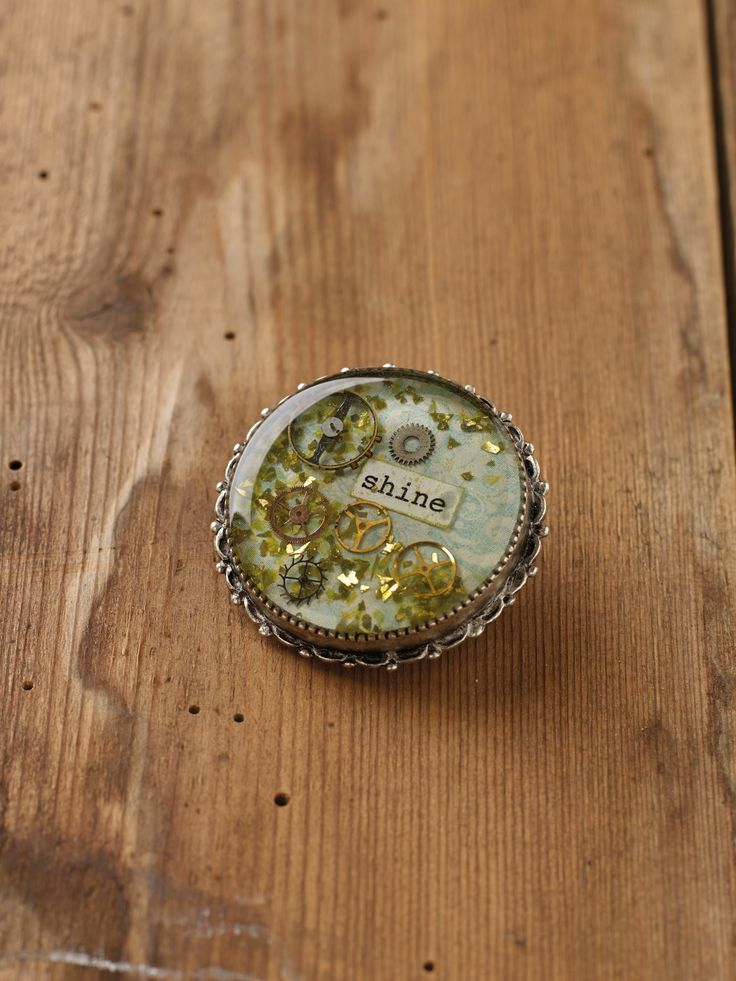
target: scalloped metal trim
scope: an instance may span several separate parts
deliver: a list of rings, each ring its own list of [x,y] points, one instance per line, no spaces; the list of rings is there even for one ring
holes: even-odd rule
[[[512,423],[511,414],[500,411],[489,400],[477,395],[473,386],[467,385],[463,389],[485,404],[500,421],[517,448],[526,478],[524,495],[516,528],[505,554],[488,579],[460,606],[421,628],[408,632],[409,637],[454,616],[489,588],[514,553],[524,521],[528,516],[529,522],[525,539],[518,553],[518,561],[498,592],[494,594],[465,622],[443,636],[403,649],[387,651],[347,651],[310,643],[270,620],[251,599],[228,538],[230,484],[244,449],[271,410],[263,409],[259,420],[250,428],[243,442],[234,445],[233,454],[226,467],[224,480],[217,484],[218,495],[215,506],[215,519],[210,527],[215,536],[216,570],[224,575],[234,604],[242,605],[263,636],[273,636],[305,657],[314,657],[326,663],[339,663],[346,667],[363,666],[397,670],[399,663],[437,658],[445,651],[458,645],[468,638],[479,636],[515,599],[517,593],[537,570],[535,561],[549,529],[543,522],[549,485],[541,479],[540,467],[534,456],[534,446],[526,441],[518,427]],[[385,639],[399,639],[404,633],[392,630]],[[431,371],[426,373],[456,385],[452,380]],[[331,374],[315,379],[313,384],[336,376]],[[340,635],[322,631],[324,635],[341,639]],[[311,386],[299,384],[297,392]],[[293,397],[287,394],[277,405]],[[378,370],[374,369],[354,369],[358,372]],[[351,369],[343,368],[342,373],[352,373]],[[396,368],[387,364],[381,368]]]

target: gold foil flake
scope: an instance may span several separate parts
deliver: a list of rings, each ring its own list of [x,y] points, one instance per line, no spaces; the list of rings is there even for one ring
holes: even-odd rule
[[[355,572],[352,568],[348,574],[342,573],[337,576],[337,579],[345,586],[351,589],[353,586],[358,584],[358,578]]]
[[[299,556],[308,548],[311,543],[310,542],[306,542],[298,547],[296,547],[289,542],[286,546],[286,554],[293,556]]]
[[[469,417],[463,414],[461,425],[461,430],[466,432],[481,431],[484,427],[485,417]]]
[[[486,452],[494,455],[500,453],[502,449],[502,447],[494,443],[490,440],[483,443],[481,448]]]
[[[392,576],[379,576],[380,584],[375,594],[382,600],[385,601],[399,588],[399,582],[395,580]]]
[[[453,449],[462,444],[451,436],[448,439],[448,449]]]
[[[502,476],[498,475],[492,475],[486,478],[489,484],[493,485],[500,481]]]
[[[311,485],[315,480],[316,479],[314,475],[310,475],[303,481],[303,486],[307,487]]]
[[[248,525],[243,515],[236,512],[232,518],[230,528],[230,537],[234,545],[238,546],[253,535],[253,530]]]
[[[263,508],[266,509],[270,508],[270,503],[267,499],[263,498],[259,498],[258,501],[259,505]]]
[[[463,480],[467,481],[471,481],[475,478],[472,472],[467,471],[465,472],[464,472],[460,475]]]
[[[450,421],[453,417],[453,413],[442,413],[436,410],[436,402],[432,399],[432,407],[429,414],[436,424],[439,431],[444,431],[448,430]]]
[[[277,541],[269,531],[260,535],[259,552],[262,557],[269,556],[280,556],[283,542]]]
[[[410,397],[415,405],[421,403],[424,399],[424,397],[418,393],[412,385],[408,385],[396,391],[395,398],[402,403],[407,403],[407,397]]]
[[[360,591],[363,592],[369,591],[371,587],[368,585],[361,585],[360,587]]]
[[[254,486],[254,482],[250,480],[243,480],[236,488],[237,493],[244,497],[247,497],[246,489]]]
[[[449,423],[452,418],[452,414],[446,414],[435,412],[431,414],[440,431],[449,429]]]
[[[401,543],[394,541],[392,537],[383,547],[382,551],[389,554],[401,548]]]
[[[252,531],[248,528],[240,528],[231,524],[230,535],[231,539],[234,545],[241,545],[250,535]]]

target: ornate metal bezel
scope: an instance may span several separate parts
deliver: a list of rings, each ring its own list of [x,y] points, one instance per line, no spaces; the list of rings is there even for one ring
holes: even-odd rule
[[[359,650],[312,643],[280,624],[259,606],[245,582],[228,540],[230,485],[243,451],[271,409],[262,409],[260,420],[251,427],[242,443],[235,444],[222,481],[216,485],[215,521],[210,525],[214,535],[217,571],[224,574],[234,604],[243,606],[263,636],[273,636],[305,657],[315,657],[322,661],[343,664],[346,668],[358,665],[395,670],[402,662],[438,658],[444,651],[456,646],[469,637],[479,636],[514,600],[519,590],[537,570],[535,561],[548,528],[543,523],[549,486],[541,478],[539,465],[535,459],[533,445],[525,441],[521,432],[513,423],[511,414],[499,411],[491,402],[476,393],[473,385],[458,386],[488,409],[517,449],[526,490],[515,534],[503,559],[484,586],[467,600],[467,617],[453,623],[447,632],[407,647],[401,647],[401,634],[393,634],[383,650]],[[297,393],[324,381],[344,375],[376,374],[388,370],[398,371],[395,365],[387,364],[379,368],[357,369],[343,368],[340,373],[321,376],[309,385],[302,383],[297,388]],[[433,371],[419,374],[429,374],[453,385],[457,384]],[[280,401],[278,406],[291,398],[291,394]]]

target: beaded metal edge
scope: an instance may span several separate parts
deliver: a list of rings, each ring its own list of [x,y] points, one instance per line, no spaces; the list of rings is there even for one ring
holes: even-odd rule
[[[273,636],[305,657],[314,657],[326,663],[339,663],[345,666],[385,667],[395,671],[400,663],[437,658],[445,651],[458,645],[468,638],[478,636],[514,601],[518,592],[537,571],[535,561],[549,529],[543,522],[549,485],[541,479],[540,467],[534,456],[534,445],[525,441],[519,428],[513,424],[511,414],[500,411],[488,400],[477,394],[473,386],[467,384],[463,389],[477,398],[500,420],[519,453],[529,485],[528,502],[529,521],[525,539],[520,549],[518,562],[499,590],[466,621],[447,634],[410,648],[380,652],[346,651],[310,643],[275,623],[253,602],[244,585],[227,538],[227,528],[231,482],[243,451],[263,421],[272,410],[264,407],[260,418],[249,430],[243,442],[234,444],[233,454],[226,467],[224,479],[216,484],[218,495],[215,506],[215,520],[212,524],[217,571],[225,576],[233,604],[242,605],[263,636]],[[312,385],[337,376],[332,374],[317,378]],[[425,373],[456,384],[433,371]],[[383,368],[396,369],[394,364],[384,364]],[[291,394],[280,400],[279,405],[291,398]],[[300,384],[296,391],[302,391],[308,385]],[[342,373],[351,372],[349,368],[343,368]]]

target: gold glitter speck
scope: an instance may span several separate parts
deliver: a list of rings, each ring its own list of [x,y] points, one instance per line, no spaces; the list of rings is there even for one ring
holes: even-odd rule
[[[337,578],[340,582],[348,588],[351,588],[358,583],[358,578],[354,570],[350,570],[347,574],[343,573],[338,575]]]
[[[474,478],[474,476],[471,472],[467,471],[465,472],[464,472],[460,475],[463,480],[468,481],[472,481]]]
[[[385,601],[399,588],[399,583],[392,577],[379,576],[380,584],[377,590],[377,595],[381,600]]]
[[[492,454],[497,454],[501,452],[501,447],[489,440],[482,444],[482,449],[486,452]]]

